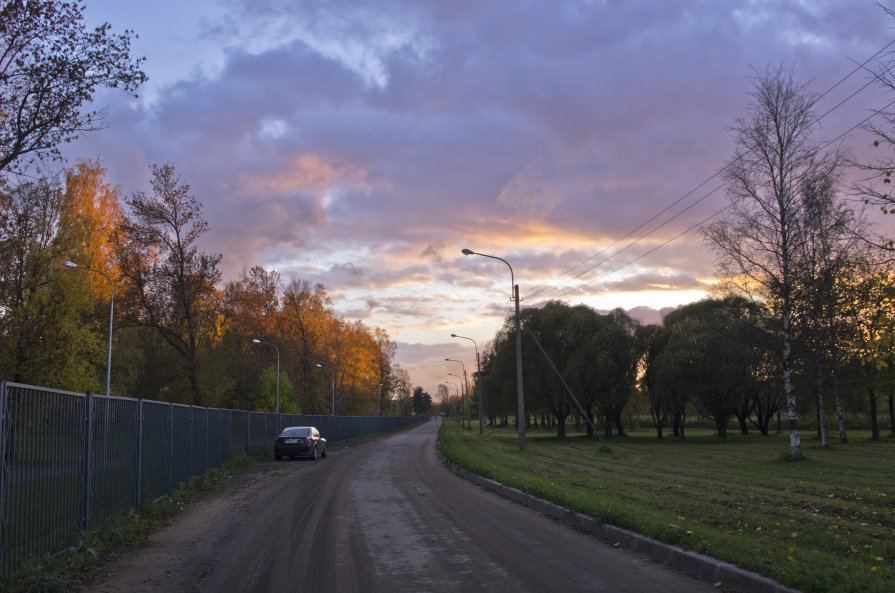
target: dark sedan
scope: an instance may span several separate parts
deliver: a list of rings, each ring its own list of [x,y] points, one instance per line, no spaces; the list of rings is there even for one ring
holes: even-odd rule
[[[314,426],[298,426],[284,428],[275,440],[274,451],[275,460],[281,460],[284,456],[293,457],[305,457],[315,460],[319,457],[327,457],[327,441]]]

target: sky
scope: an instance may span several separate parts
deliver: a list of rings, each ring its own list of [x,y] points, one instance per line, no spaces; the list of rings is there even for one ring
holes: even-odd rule
[[[221,255],[224,278],[231,281],[253,265],[324,285],[341,317],[386,329],[398,346],[396,361],[431,394],[460,367],[443,359],[458,358],[474,371],[476,351],[470,341],[450,338],[452,332],[474,339],[481,352],[512,310],[510,269],[498,260],[460,254],[464,247],[508,261],[526,308],[556,298],[605,310],[621,306],[656,322],[655,311],[701,299],[713,285],[715,262],[698,229],[727,203],[716,173],[733,154],[731,127],[746,113],[753,76],[771,66],[784,65],[819,96],[817,135],[861,155],[869,150],[871,135],[855,126],[891,100],[870,81],[859,65],[895,39],[894,23],[875,2],[864,0],[591,0],[538,2],[518,0],[153,0],[87,0],[89,21],[136,31],[135,54],[145,57],[149,80],[136,99],[117,92],[100,92],[95,100],[108,108],[107,129],[86,135],[65,149],[68,160],[100,158],[111,181],[127,195],[149,189],[149,165],[171,162],[200,202],[210,227],[201,247]]]

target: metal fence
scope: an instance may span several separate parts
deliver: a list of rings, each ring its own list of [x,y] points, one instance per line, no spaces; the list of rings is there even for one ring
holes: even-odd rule
[[[420,420],[414,417],[355,417],[279,414],[199,407],[153,401],[67,392],[5,382],[0,383],[0,573],[6,574],[31,557],[64,549],[75,541],[81,531],[105,519],[171,492],[178,484],[238,454],[258,455],[271,453],[274,438],[282,426],[315,425],[330,442],[400,427]]]

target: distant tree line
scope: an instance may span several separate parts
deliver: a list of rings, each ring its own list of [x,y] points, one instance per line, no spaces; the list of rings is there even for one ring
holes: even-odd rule
[[[280,410],[286,412],[329,413],[367,415],[412,410],[410,378],[394,361],[395,345],[385,330],[343,321],[333,309],[323,286],[295,278],[285,282],[278,273],[258,266],[243,271],[238,279],[221,283],[220,255],[202,252],[197,241],[209,229],[201,214],[201,205],[169,164],[152,167],[152,191],[121,198],[119,191],[106,183],[103,165],[96,161],[77,163],[60,183],[44,178],[5,185],[0,196],[0,374],[4,379],[63,389],[102,391],[106,370],[107,332],[113,286],[115,299],[112,370],[112,393],[198,405],[273,411],[276,404],[276,346],[280,360]],[[82,269],[65,267],[66,259]]]

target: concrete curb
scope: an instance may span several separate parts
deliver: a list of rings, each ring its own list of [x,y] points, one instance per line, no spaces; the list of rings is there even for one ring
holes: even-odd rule
[[[801,593],[796,590],[785,587],[771,579],[708,556],[655,540],[615,526],[600,523],[592,518],[475,474],[454,465],[439,454],[446,466],[456,474],[503,497],[533,509],[568,525],[573,526],[606,541],[615,542],[633,551],[705,580],[724,585],[742,593]]]

